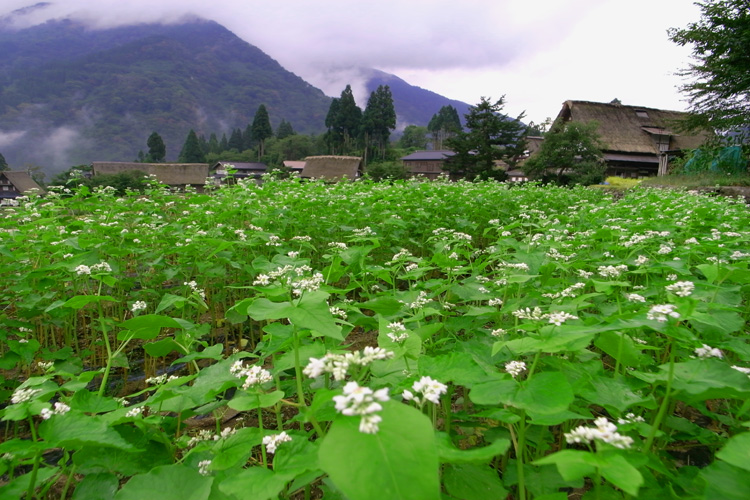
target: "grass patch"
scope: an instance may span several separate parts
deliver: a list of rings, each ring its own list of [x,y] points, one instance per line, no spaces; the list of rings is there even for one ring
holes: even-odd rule
[[[649,187],[680,187],[689,189],[703,187],[726,186],[750,186],[750,174],[737,175],[733,175],[718,173],[704,173],[696,175],[670,175],[659,177],[653,177],[642,180],[641,186]]]

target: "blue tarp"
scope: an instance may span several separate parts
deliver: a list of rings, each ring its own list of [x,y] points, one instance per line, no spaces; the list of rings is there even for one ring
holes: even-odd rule
[[[745,173],[747,170],[748,160],[744,157],[740,146],[730,146],[715,150],[707,150],[699,149],[694,151],[692,156],[685,164],[683,168],[685,173],[714,172],[718,172],[738,174]]]

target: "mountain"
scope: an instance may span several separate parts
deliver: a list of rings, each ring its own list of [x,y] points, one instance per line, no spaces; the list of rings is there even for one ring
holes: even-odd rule
[[[258,48],[244,41],[216,22],[191,18],[179,24],[143,24],[95,30],[73,20],[58,20],[23,29],[12,29],[12,23],[0,18],[0,151],[15,170],[37,164],[49,173],[93,161],[133,161],[140,150],[146,150],[146,139],[155,130],[166,141],[168,162],[176,159],[190,128],[203,135],[227,133],[250,124],[259,105],[266,105],[274,130],[283,118],[299,133],[322,133],[331,98],[282,66]],[[367,92],[382,84],[390,86],[401,128],[408,124],[425,125],[442,106],[452,104],[462,116],[468,109],[468,105],[410,85],[396,76],[375,70],[366,70]]]
[[[259,49],[243,41],[221,26],[211,21],[195,20],[177,25],[150,24],[91,31],[73,21],[55,21],[20,31],[0,29],[0,140],[0,149],[11,164],[19,164],[16,159],[61,168],[94,160],[133,160],[152,131],[157,131],[167,144],[167,159],[175,159],[191,127],[199,134],[222,133],[251,123],[258,106],[264,103],[275,127],[283,118],[301,133],[322,133],[331,99],[283,67]]]
[[[412,85],[395,75],[374,69],[364,69],[360,71],[365,80],[368,93],[376,90],[379,85],[389,85],[392,94],[397,115],[398,129],[403,129],[404,126],[412,124],[426,126],[434,115],[444,106],[449,105],[455,107],[463,123],[463,116],[468,113],[470,105],[461,101],[452,100],[431,91]]]

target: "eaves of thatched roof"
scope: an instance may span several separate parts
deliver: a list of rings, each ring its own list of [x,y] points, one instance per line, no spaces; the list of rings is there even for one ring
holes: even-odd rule
[[[345,179],[353,180],[359,177],[362,159],[360,157],[344,156],[310,156],[305,159],[305,165],[301,174],[301,178],[310,178],[337,181]]]
[[[685,120],[687,113],[636,106],[623,105],[617,102],[603,103],[568,100],[564,104],[556,120],[571,121],[585,123],[595,120],[598,124],[598,131],[606,151],[630,154],[657,154],[661,151],[657,142],[664,141],[662,151],[671,151],[698,148],[708,139],[708,134],[698,133],[683,133],[679,131],[681,123]]]
[[[46,192],[26,171],[2,171],[0,173],[6,177],[13,185],[18,192],[24,194],[32,190],[37,190],[37,193],[41,194]]]
[[[149,163],[127,162],[92,162],[93,175],[105,175],[118,174],[131,171],[140,171],[147,175],[154,175],[159,182],[171,186],[182,186],[186,185],[199,186],[203,186],[208,176],[209,169],[207,164],[189,163]]]

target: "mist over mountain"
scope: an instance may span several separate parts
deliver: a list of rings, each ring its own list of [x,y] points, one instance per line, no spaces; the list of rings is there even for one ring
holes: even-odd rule
[[[167,160],[175,160],[191,127],[200,135],[230,133],[233,128],[243,128],[251,122],[259,105],[266,105],[274,129],[283,118],[298,132],[308,134],[322,133],[331,98],[282,66],[258,48],[246,42],[215,22],[192,18],[178,24],[143,24],[96,30],[71,20],[58,20],[19,30],[0,19],[0,124],[0,150],[12,168],[19,169],[29,165],[40,165],[49,173],[92,161],[132,161],[146,146],[146,139],[155,130],[162,136],[167,146]],[[400,127],[409,124],[425,125],[443,105],[452,104],[463,114],[469,106],[408,84],[396,76],[370,69],[364,85],[371,91],[381,84],[391,86]]]

